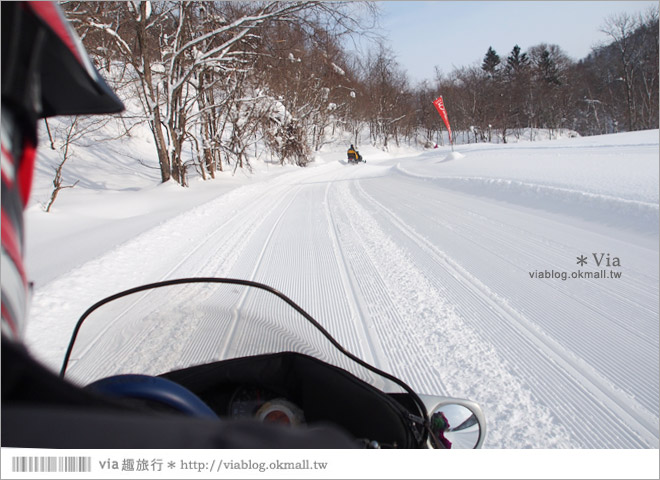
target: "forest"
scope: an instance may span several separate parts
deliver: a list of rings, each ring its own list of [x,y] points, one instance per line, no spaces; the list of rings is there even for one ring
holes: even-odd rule
[[[128,133],[135,124],[147,123],[152,133],[163,183],[171,180],[185,186],[192,170],[205,179],[214,178],[219,170],[249,168],[255,159],[306,166],[325,142],[339,131],[350,132],[355,144],[371,143],[386,149],[392,144],[415,144],[427,147],[446,144],[447,136],[432,101],[441,94],[448,109],[456,143],[506,142],[539,129],[567,129],[583,136],[658,128],[658,8],[635,15],[623,14],[603,20],[602,30],[611,42],[593,49],[587,57],[578,61],[570,59],[557,44],[539,44],[524,51],[516,44],[505,54],[485,45],[483,62],[444,74],[437,68],[435,78],[413,85],[377,28],[378,2],[166,2],[71,2],[62,2],[63,10],[82,40],[95,65],[129,107],[122,120]],[[348,47],[357,36],[373,44],[367,52],[358,54]]]

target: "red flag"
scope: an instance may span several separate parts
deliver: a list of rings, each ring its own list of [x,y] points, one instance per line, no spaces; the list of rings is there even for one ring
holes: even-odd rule
[[[439,96],[433,103],[444,122],[448,130],[450,143],[452,143],[452,136],[450,124],[448,118],[447,112],[444,104],[442,96]]]

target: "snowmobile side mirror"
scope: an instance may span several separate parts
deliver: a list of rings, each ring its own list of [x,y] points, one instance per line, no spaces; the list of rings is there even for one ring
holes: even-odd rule
[[[432,403],[436,404],[430,409],[429,422],[430,435],[429,442],[433,448],[472,449],[481,447],[485,438],[486,428],[485,417],[480,407],[475,402],[460,399],[422,396],[427,407]]]

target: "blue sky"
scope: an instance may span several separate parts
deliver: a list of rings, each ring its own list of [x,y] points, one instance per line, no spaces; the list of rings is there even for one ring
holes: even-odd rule
[[[599,31],[608,15],[623,12],[636,14],[658,5],[657,1],[468,1],[382,1],[377,3],[381,6],[383,32],[399,63],[408,73],[413,82],[434,78],[434,68],[436,64],[443,73],[450,73],[456,67],[467,66],[480,63],[489,46],[493,47],[501,57],[506,57],[517,43],[524,51],[538,43],[558,44],[574,61],[583,58],[590,52],[592,47],[608,38]]]

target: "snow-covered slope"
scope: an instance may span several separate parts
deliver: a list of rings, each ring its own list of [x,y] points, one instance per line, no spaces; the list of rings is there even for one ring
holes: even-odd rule
[[[372,148],[361,148],[367,164],[345,165],[345,145],[327,146],[313,165],[305,169],[260,164],[254,176],[225,174],[214,182],[194,182],[189,190],[170,185],[156,186],[152,173],[135,163],[127,167],[134,183],[105,185],[96,170],[98,159],[92,147],[80,172],[90,181],[62,193],[52,214],[44,214],[35,203],[28,215],[30,268],[37,280],[27,341],[35,353],[53,368],[58,368],[75,319],[94,301],[122,289],[165,278],[198,275],[244,277],[270,284],[287,294],[320,321],[353,352],[404,379],[421,392],[471,398],[483,405],[489,424],[488,448],[658,448],[658,130],[601,137],[500,145],[469,145],[417,153],[406,149],[385,153]],[[36,198],[48,191],[44,172],[37,179]],[[144,332],[138,328],[125,334],[138,344]]]

